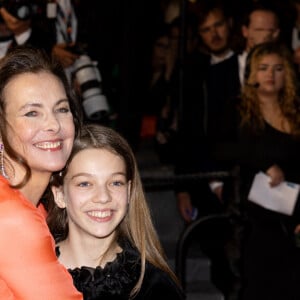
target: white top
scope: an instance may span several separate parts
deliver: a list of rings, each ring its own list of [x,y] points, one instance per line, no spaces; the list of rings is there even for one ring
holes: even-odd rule
[[[240,84],[243,85],[244,81],[245,69],[247,56],[248,54],[248,52],[244,51],[243,53],[238,55],[238,59],[239,73]]]
[[[29,38],[31,34],[32,30],[30,27],[29,29],[28,29],[24,32],[18,35],[15,35],[15,40],[18,45],[23,45]]]
[[[8,40],[10,41],[6,41],[0,42],[0,59],[3,58],[6,54],[9,47],[12,41],[13,40]]]
[[[73,42],[76,42],[77,32],[77,18],[75,14],[75,12],[70,0],[57,0],[57,5],[59,5],[61,9],[65,16],[63,20],[59,14],[57,14],[57,21],[56,25],[57,37],[57,42],[60,43],[64,43],[66,42],[65,37],[67,33],[67,25],[66,20],[67,20],[69,15],[70,15],[71,21],[71,26],[72,30],[71,33],[71,37]]]
[[[300,47],[300,29],[299,29],[295,26],[292,31],[292,49],[295,50]]]
[[[211,59],[210,61],[211,65],[214,65],[218,63],[222,62],[227,59],[231,57],[231,55],[232,57],[234,53],[231,49],[225,54],[227,55],[223,56],[222,57],[211,54]]]

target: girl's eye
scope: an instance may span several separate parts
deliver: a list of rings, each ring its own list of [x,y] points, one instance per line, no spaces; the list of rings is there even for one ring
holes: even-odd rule
[[[90,183],[86,181],[82,182],[81,182],[77,184],[79,187],[86,187],[90,186]]]
[[[113,181],[111,184],[112,186],[121,187],[126,185],[126,182],[122,181]]]

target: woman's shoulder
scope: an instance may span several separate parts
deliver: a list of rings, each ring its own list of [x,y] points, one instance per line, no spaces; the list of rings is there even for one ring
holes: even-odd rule
[[[41,232],[45,236],[50,236],[49,230],[45,221],[45,218],[39,210],[28,200],[27,200],[19,190],[11,188],[8,181],[0,175],[0,223],[1,239],[5,238],[4,237],[3,232],[6,232],[5,236],[9,239],[13,236],[16,238],[18,235],[14,236],[14,234],[25,234],[20,228],[26,228],[26,230],[31,232],[31,236],[37,235],[40,237]]]
[[[0,204],[5,202],[10,199],[15,198],[17,197],[17,193],[11,188],[7,179],[2,176],[0,176]]]
[[[28,201],[27,201],[20,191],[11,187],[10,184],[8,180],[2,176],[0,176],[0,204],[7,202],[9,202],[13,205],[14,204],[22,206],[22,204],[26,204],[30,202]],[[33,207],[32,203],[28,206]]]
[[[30,211],[30,212],[34,211],[38,211],[36,207],[27,199],[24,196],[21,192],[17,189],[12,188],[9,183],[4,177],[0,176],[0,204],[1,208],[0,213],[1,216],[5,217],[5,214],[9,212],[10,211],[14,213],[15,214],[17,208],[18,217],[20,212],[21,211]]]

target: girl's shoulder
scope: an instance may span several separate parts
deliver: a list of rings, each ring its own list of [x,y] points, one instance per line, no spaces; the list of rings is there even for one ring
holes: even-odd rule
[[[165,296],[171,299],[176,300],[181,300],[185,299],[185,295],[182,289],[167,273],[151,264],[151,263],[147,262],[146,267],[145,274],[142,286],[140,291],[136,299],[161,299],[162,296]]]

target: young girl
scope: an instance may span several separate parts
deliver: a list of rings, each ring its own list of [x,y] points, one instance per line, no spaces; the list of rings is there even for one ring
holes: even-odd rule
[[[97,125],[86,125],[83,129],[80,137],[76,139],[70,159],[65,169],[54,176],[51,183],[53,195],[49,200],[48,224],[57,242],[57,254],[61,263],[66,266],[73,277],[75,285],[83,293],[86,300],[99,299],[127,299],[135,297],[134,299],[160,299],[165,296],[171,299],[184,299],[184,295],[173,273],[167,264],[150,216],[133,152],[127,142],[113,129]]]

